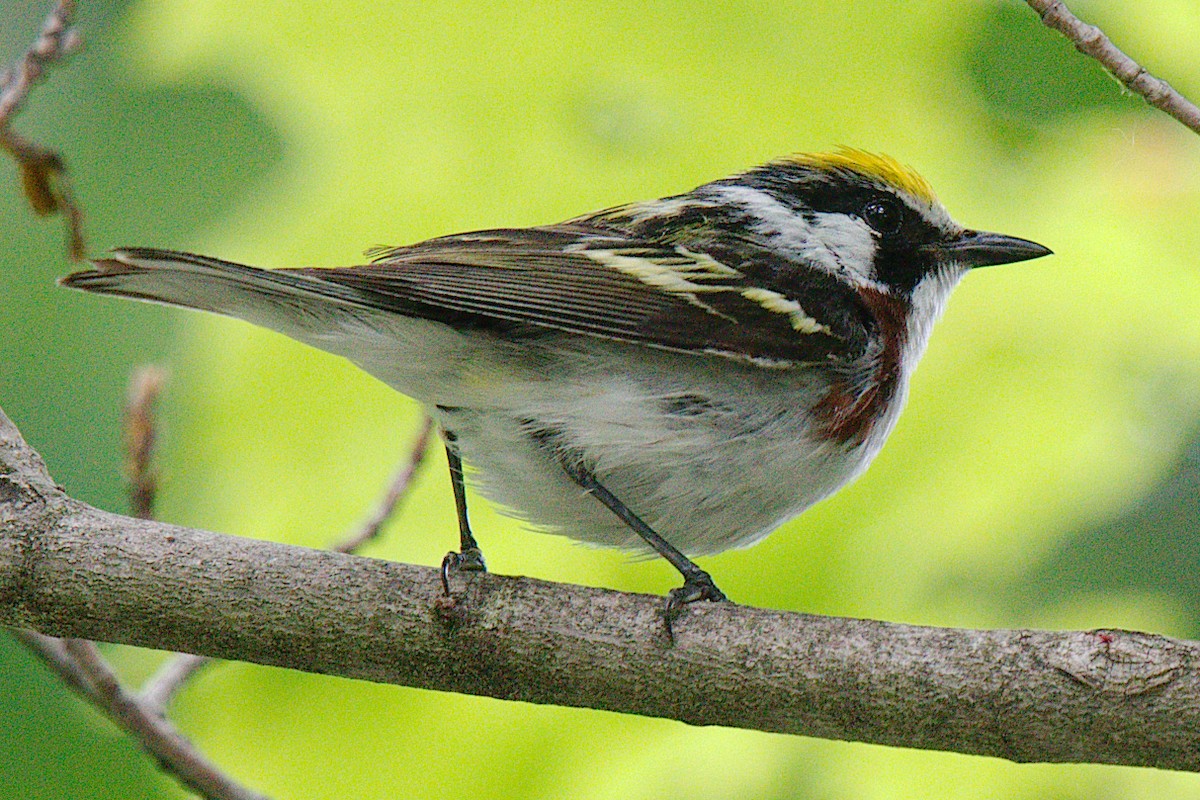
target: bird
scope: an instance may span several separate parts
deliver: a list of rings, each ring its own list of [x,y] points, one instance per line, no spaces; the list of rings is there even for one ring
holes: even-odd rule
[[[452,575],[487,570],[467,513],[465,482],[534,528],[587,543],[664,557],[684,579],[665,599],[667,626],[690,602],[728,600],[712,578],[691,559],[753,544],[860,475],[882,449],[905,403],[911,377],[954,286],[972,268],[1026,261],[1052,252],[1026,239],[965,228],[952,219],[921,174],[890,156],[844,147],[830,151],[789,155],[675,195],[622,205],[548,225],[473,231],[367,251],[367,263],[350,266],[263,269],[185,252],[143,247],[120,248],[59,281],[65,287],[233,316],[343,357],[391,387],[423,404],[438,423],[446,449],[459,526],[459,547],[443,559],[440,576],[447,596]]]

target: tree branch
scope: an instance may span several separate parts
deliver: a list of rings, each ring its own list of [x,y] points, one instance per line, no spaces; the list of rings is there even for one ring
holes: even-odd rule
[[[412,447],[393,477],[386,494],[363,525],[334,544],[330,549],[340,553],[353,553],[379,536],[385,524],[392,516],[406,495],[427,454],[434,427],[432,418],[427,415]],[[164,712],[176,694],[188,681],[212,662],[212,658],[184,653],[169,659],[147,682],[140,693],[143,701]],[[148,429],[153,430],[152,421],[147,420]],[[137,514],[144,519],[148,517]]]
[[[1170,115],[1194,132],[1200,134],[1200,109],[1163,80],[1152,75],[1117,47],[1098,27],[1084,23],[1071,12],[1061,0],[1026,0],[1027,4],[1039,14],[1044,24],[1066,36],[1079,51],[1096,60],[1130,91],[1142,97],[1151,105]]]
[[[457,598],[443,598],[437,570],[211,533],[105,513],[70,498],[57,488],[9,420],[0,413],[0,624],[31,628],[50,635],[104,640],[437,690],[657,716],[689,722],[996,756],[1018,761],[1097,762],[1200,771],[1200,644],[1120,631],[1065,632],[956,630],[771,611],[727,604],[691,608],[675,625],[675,644],[670,645],[661,620],[661,598],[485,574],[467,576]]]

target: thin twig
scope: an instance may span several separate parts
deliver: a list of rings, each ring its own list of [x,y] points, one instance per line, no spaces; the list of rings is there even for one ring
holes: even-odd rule
[[[185,653],[179,653],[166,660],[154,674],[144,684],[139,694],[142,703],[161,714],[165,714],[168,706],[181,688],[205,667],[213,662],[212,658]]]
[[[1045,25],[1063,34],[1083,53],[1095,59],[1130,91],[1142,97],[1151,105],[1170,115],[1194,132],[1200,134],[1200,109],[1163,80],[1152,75],[1123,52],[1097,27],[1083,22],[1072,13],[1061,0],[1026,0],[1027,4],[1037,12]]]
[[[134,516],[143,519],[152,519],[157,489],[157,476],[151,462],[158,436],[153,409],[165,383],[165,372],[160,368],[153,366],[145,366],[138,369],[131,380],[124,412],[123,426],[125,454],[125,468],[131,507]]]
[[[70,0],[60,0],[45,20],[39,37],[16,64],[5,71],[0,79],[0,124],[6,124],[19,110],[32,88],[42,77],[46,66],[72,53],[81,43],[77,33],[70,26],[75,4]]]
[[[20,59],[0,76],[0,148],[8,152],[17,162],[26,196],[35,212],[42,215],[62,213],[67,223],[69,256],[76,261],[82,260],[85,251],[82,229],[82,214],[71,193],[63,160],[59,154],[20,135],[11,129],[11,123],[36,83],[43,78],[47,68],[77,50],[82,41],[78,34],[70,25],[75,4],[69,0],[60,0],[45,20],[39,37]]]
[[[134,735],[143,747],[160,761],[166,770],[188,787],[210,800],[267,800],[266,796],[251,790],[235,782],[204,757],[171,722],[146,706],[123,688],[117,677],[92,642],[80,639],[62,639],[61,648],[94,688],[86,696],[122,728]]]
[[[95,703],[99,700],[96,688],[74,658],[67,651],[64,645],[64,640],[23,629],[9,629],[14,638],[36,655],[70,687],[89,701]]]
[[[330,549],[343,553],[354,553],[378,536],[387,520],[392,516],[407,493],[412,481],[424,461],[434,429],[433,419],[426,415],[422,428],[412,446],[407,457],[395,474],[386,495],[380,502],[371,516],[358,531],[338,542]]]
[[[390,517],[398,510],[425,458],[434,428],[432,419],[427,416],[405,459],[397,470],[387,492],[369,518],[359,529],[332,546],[331,550],[342,553],[353,553],[377,537]],[[140,695],[143,702],[162,711],[166,709],[177,694],[191,678],[210,664],[214,660],[203,656],[181,653],[170,659],[143,685]]]
[[[212,800],[266,800],[265,796],[247,789],[233,781],[205,759],[177,728],[154,709],[126,692],[106,661],[92,642],[80,639],[59,639],[27,630],[11,629],[12,635],[46,663],[65,683],[136,738],[145,749],[157,758],[167,771],[193,790]]]

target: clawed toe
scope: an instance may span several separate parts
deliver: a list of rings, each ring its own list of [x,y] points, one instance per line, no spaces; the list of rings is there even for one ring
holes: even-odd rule
[[[687,576],[683,585],[669,592],[664,610],[664,619],[669,637],[673,640],[673,623],[687,605],[699,601],[728,602],[728,598],[715,584],[711,577],[705,571],[699,570]]]
[[[450,596],[449,580],[451,572],[486,572],[487,570],[480,548],[472,547],[460,552],[449,552],[443,559],[441,567],[441,579],[445,595]]]

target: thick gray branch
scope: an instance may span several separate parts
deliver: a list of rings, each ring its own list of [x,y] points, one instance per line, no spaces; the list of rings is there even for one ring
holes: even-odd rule
[[[707,604],[689,609],[676,623],[674,646],[664,633],[661,598],[483,574],[459,577],[454,599],[443,599],[436,570],[229,536],[114,515],[79,503],[57,489],[11,423],[0,412],[0,624],[61,636],[105,640],[410,686],[532,702],[604,709],[716,725],[997,756],[1019,761],[1100,762],[1200,771],[1200,644],[1123,631],[1055,632],[939,629]]]

